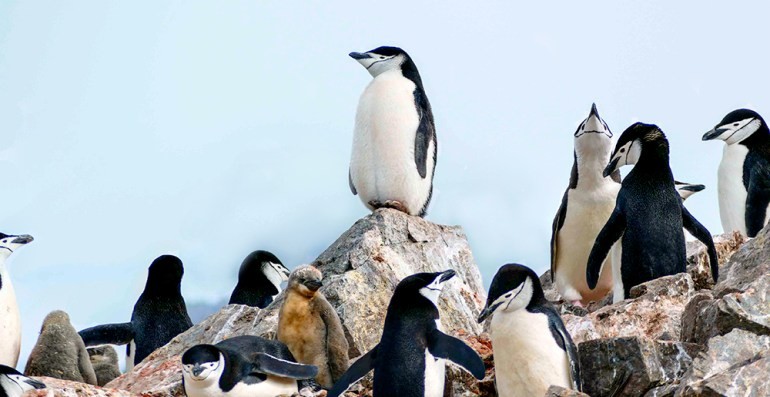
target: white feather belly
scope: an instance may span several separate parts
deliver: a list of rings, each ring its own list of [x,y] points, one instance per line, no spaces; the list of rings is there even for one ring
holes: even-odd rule
[[[569,365],[566,353],[556,343],[548,326],[547,315],[530,313],[523,309],[511,313],[505,312],[495,313],[491,323],[491,337],[495,353],[494,358],[497,390],[500,396],[519,397],[544,396],[550,385],[556,385],[571,389]]]
[[[190,397],[273,397],[279,395],[291,395],[298,392],[297,382],[291,379],[272,376],[268,376],[266,380],[259,383],[253,384],[238,383],[233,389],[226,393],[221,390],[217,380],[208,383],[204,386],[191,387],[192,382],[186,381],[185,393]]]
[[[360,98],[356,118],[350,167],[351,178],[360,198],[368,206],[369,201],[380,201],[397,200],[405,205],[411,214],[418,214],[428,198],[432,179],[433,165],[433,143],[429,147],[426,179],[420,176],[415,162],[414,149],[416,133],[419,123],[419,119],[415,105],[413,93],[415,86],[411,81],[403,77],[399,71],[385,72],[373,79]]]
[[[597,236],[609,218],[614,209],[620,185],[616,183],[607,183],[588,189],[569,189],[568,194],[568,204],[566,217],[563,226],[557,234],[557,243],[554,282],[558,291],[568,301],[581,300],[587,302],[601,299],[612,289],[613,281],[613,269],[612,262],[615,255],[609,255],[605,261],[596,287],[593,291],[588,287],[586,279],[586,269],[589,256]],[[621,248],[616,244],[613,250]]]
[[[425,397],[441,397],[444,395],[445,375],[445,359],[435,359],[426,348],[425,355],[425,378],[424,383]]]
[[[1,263],[0,276],[2,279],[2,289],[0,289],[0,364],[15,367],[18,361],[20,349],[21,335],[21,328],[20,315],[14,289],[8,273]]]
[[[725,145],[722,159],[718,171],[718,189],[720,216],[724,232],[729,232],[737,230],[746,235],[745,213],[746,209],[747,191],[743,183],[743,169],[744,161],[748,152],[748,148],[740,144]]]

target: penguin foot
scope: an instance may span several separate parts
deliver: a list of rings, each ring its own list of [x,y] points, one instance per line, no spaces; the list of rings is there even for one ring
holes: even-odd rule
[[[405,205],[399,201],[395,200],[389,200],[382,202],[375,200],[371,200],[373,201],[369,201],[369,205],[375,209],[386,208],[394,209],[405,213],[409,214],[409,212]]]
[[[580,300],[572,300],[574,301],[570,301],[570,305],[571,304],[574,306],[581,308],[585,308],[585,307]]]

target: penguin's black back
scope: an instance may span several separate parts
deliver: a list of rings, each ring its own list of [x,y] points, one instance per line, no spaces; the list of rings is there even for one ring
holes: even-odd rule
[[[266,380],[268,376],[258,373],[252,371],[252,364],[255,360],[257,354],[264,353],[280,359],[292,362],[297,362],[286,345],[278,341],[270,340],[255,336],[238,336],[221,342],[215,345],[222,353],[225,357],[225,370],[220,379],[219,384],[221,389],[226,392],[231,390],[239,383],[253,384]]]
[[[238,282],[230,298],[229,304],[236,304],[247,305],[252,307],[265,308],[273,301],[273,297],[280,292],[267,277],[262,270],[263,262],[263,256],[267,254],[273,257],[273,262],[280,263],[280,261],[273,255],[264,251],[255,251],[246,258],[243,262],[240,269]]]

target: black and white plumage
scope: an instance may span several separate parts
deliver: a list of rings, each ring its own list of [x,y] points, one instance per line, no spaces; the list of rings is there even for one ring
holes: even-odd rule
[[[681,198],[685,200],[692,196],[692,195],[705,189],[705,185],[701,184],[692,184],[684,182],[675,181],[675,187]]]
[[[433,114],[416,65],[405,51],[396,47],[380,47],[364,53],[353,52],[349,55],[358,61],[374,78],[360,97],[356,117],[349,174],[350,187],[353,194],[358,194],[363,203],[371,210],[384,207],[397,209],[412,215],[424,216],[432,196],[434,172],[437,158],[437,142]]]
[[[21,323],[19,307],[17,302],[14,288],[5,262],[18,249],[33,240],[32,236],[26,235],[7,235],[0,232],[0,364],[15,367],[18,361],[21,345]]]
[[[656,125],[635,123],[624,131],[603,174],[608,175],[624,165],[636,164],[623,181],[613,213],[597,237],[588,260],[586,276],[589,287],[596,286],[602,265],[612,245],[622,237],[622,260],[619,274],[613,274],[616,292],[614,298],[616,302],[625,298],[633,286],[661,277],[686,271],[685,241],[683,227],[707,246],[713,279],[718,280],[718,265],[716,252],[710,232],[695,219],[683,205],[683,201],[675,188],[673,176],[669,164],[669,144],[664,134]],[[623,291],[619,297],[617,291]]]
[[[613,249],[613,254],[606,259],[596,288],[591,290],[586,283],[585,276],[586,262],[596,237],[614,209],[615,203],[620,187],[620,172],[615,172],[609,176],[604,176],[603,171],[609,160],[612,149],[612,133],[604,120],[600,116],[594,103],[589,115],[578,127],[574,134],[574,159],[569,186],[565,192],[559,209],[553,222],[551,241],[551,274],[556,289],[565,300],[577,303],[586,303],[602,299],[613,288],[612,273],[620,261],[620,248],[617,244]]]
[[[357,360],[334,386],[329,393],[329,397],[337,397],[370,371],[374,369],[374,383],[373,392],[375,397],[395,396],[406,397],[443,396],[444,390],[445,360],[450,360],[468,371],[478,379],[483,379],[485,372],[483,362],[476,352],[463,342],[440,331],[440,321],[437,301],[444,284],[456,274],[453,270],[435,273],[418,273],[404,279],[398,284],[389,304],[381,340],[374,348]]]
[[[241,265],[238,278],[238,282],[231,296],[229,304],[238,304],[261,308],[267,307],[281,291],[281,283],[287,281],[290,272],[275,255],[267,251],[259,250],[253,252],[245,258]]]
[[[512,397],[539,396],[544,395],[552,384],[575,390],[581,390],[581,384],[578,351],[555,308],[545,298],[539,278],[530,268],[517,264],[506,264],[499,269],[491,284],[486,306],[479,318],[480,323],[491,315],[490,334],[495,353],[496,383],[499,395]]]
[[[5,365],[0,364],[0,397],[19,397],[27,391],[38,389],[43,389],[47,386],[41,382],[25,376],[13,368]]]
[[[87,347],[106,344],[120,345],[128,344],[126,362],[127,371],[131,369],[158,348],[163,346],[176,336],[190,328],[193,324],[188,314],[184,299],[181,294],[181,282],[184,271],[181,259],[171,255],[163,255],[154,260],[150,266],[145,289],[135,304],[130,322],[126,323],[101,325],[83,330],[79,333]]]
[[[188,397],[271,397],[284,394],[290,395],[299,391],[298,380],[312,379],[317,372],[316,366],[298,364],[284,343],[255,336],[237,336],[213,345],[197,345],[187,350],[181,358],[183,369],[183,386]]]
[[[721,222],[725,232],[738,231],[749,237],[754,237],[770,220],[770,130],[764,120],[757,112],[747,109],[739,109],[727,114],[719,124],[703,136],[703,141],[718,139],[726,142],[718,172],[718,190]]]

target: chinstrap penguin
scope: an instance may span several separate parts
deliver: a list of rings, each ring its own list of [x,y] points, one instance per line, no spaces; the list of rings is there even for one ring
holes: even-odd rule
[[[329,393],[329,397],[339,396],[353,384],[374,369],[374,379],[373,396],[378,397],[392,396],[407,397],[440,397],[444,395],[445,375],[445,360],[449,360],[459,365],[478,379],[482,379],[485,374],[484,364],[476,352],[462,341],[442,332],[438,307],[438,298],[445,282],[455,276],[454,269],[437,273],[418,273],[403,279],[396,288],[389,304],[381,340],[373,349],[356,360]]]
[[[15,367],[18,361],[21,345],[21,325],[20,314],[13,285],[8,270],[6,266],[6,262],[13,252],[33,240],[32,236],[26,235],[7,235],[0,232],[0,313],[3,313],[0,317],[0,364]]]
[[[508,264],[501,267],[493,278],[488,297],[487,303],[478,320],[482,322],[491,315],[490,334],[495,353],[496,383],[498,393],[502,396],[513,397],[543,396],[552,384],[579,391],[581,386],[578,351],[555,308],[545,298],[539,278],[530,268],[517,264]]]
[[[685,200],[692,196],[692,195],[705,189],[705,185],[699,184],[692,184],[684,182],[675,181],[675,186],[677,191],[682,199]]]
[[[315,379],[323,388],[330,388],[348,368],[349,357],[348,352],[349,347],[338,314],[320,291],[322,284],[322,273],[313,266],[305,265],[297,268],[291,274],[279,313],[277,339],[286,344],[298,363],[313,365],[319,369]]]
[[[596,287],[603,263],[613,244],[622,237],[622,260],[619,274],[613,273],[615,302],[625,299],[632,287],[657,278],[686,271],[686,253],[683,227],[707,246],[713,280],[718,280],[718,264],[716,252],[710,232],[695,219],[683,205],[683,201],[676,190],[672,173],[669,164],[669,144],[663,132],[656,125],[636,123],[626,129],[619,138],[609,163],[604,171],[604,175],[609,175],[624,165],[635,165],[622,182],[615,209],[597,237],[588,260],[586,275],[588,287]]]
[[[281,282],[288,281],[289,271],[276,256],[267,251],[258,250],[253,252],[245,258],[241,265],[238,278],[238,282],[231,296],[229,304],[238,304],[261,308],[267,307],[281,291]]]
[[[2,364],[0,364],[0,397],[19,397],[26,392],[37,389],[42,389],[47,388],[45,384],[41,382],[25,376],[13,368]]]
[[[42,325],[38,339],[27,361],[26,367],[24,372],[26,376],[49,377],[65,380],[97,385],[97,379],[87,351],[83,341],[71,324],[68,313],[58,310],[50,313],[46,316]]]
[[[190,328],[192,323],[187,312],[185,301],[181,294],[181,283],[184,271],[181,259],[171,255],[163,255],[154,260],[149,268],[145,289],[135,304],[130,323],[100,325],[79,332],[87,347],[107,344],[120,345],[127,344],[126,370],[128,371],[158,348],[163,346],[176,336]]]
[[[770,130],[764,120],[757,112],[747,109],[739,109],[729,113],[711,130],[704,134],[703,141],[720,139],[726,142],[718,172],[718,188],[720,216],[724,232],[738,231],[747,237],[754,237],[770,220],[768,208],[770,204]]]
[[[352,193],[358,194],[362,202],[371,210],[384,207],[397,209],[412,215],[424,216],[432,196],[434,172],[437,158],[437,142],[433,114],[416,65],[405,51],[396,47],[380,47],[364,53],[353,52],[348,54],[366,68],[373,78],[362,94],[358,103],[349,172],[349,182]]]
[[[89,348],[87,350],[90,361],[97,379],[97,386],[103,386],[120,376],[119,360],[117,352],[112,346],[105,345]]]
[[[297,363],[287,347],[282,343],[255,336],[237,336],[214,345],[204,344],[195,346],[187,350],[181,358],[183,369],[183,386],[187,397],[272,397],[278,395],[290,395],[299,391],[298,380],[313,378],[317,372],[317,367]]]
[[[596,237],[614,209],[617,196],[620,189],[620,171],[613,172],[610,176],[604,176],[603,171],[609,160],[612,149],[612,133],[606,123],[600,116],[594,103],[589,115],[578,127],[574,134],[574,159],[569,186],[566,190],[552,226],[551,247],[551,273],[556,289],[563,298],[578,305],[602,299],[612,288],[612,273],[620,264],[620,247],[617,243],[613,248],[613,252],[605,261],[596,288],[592,290],[586,283],[585,272],[588,257]]]

